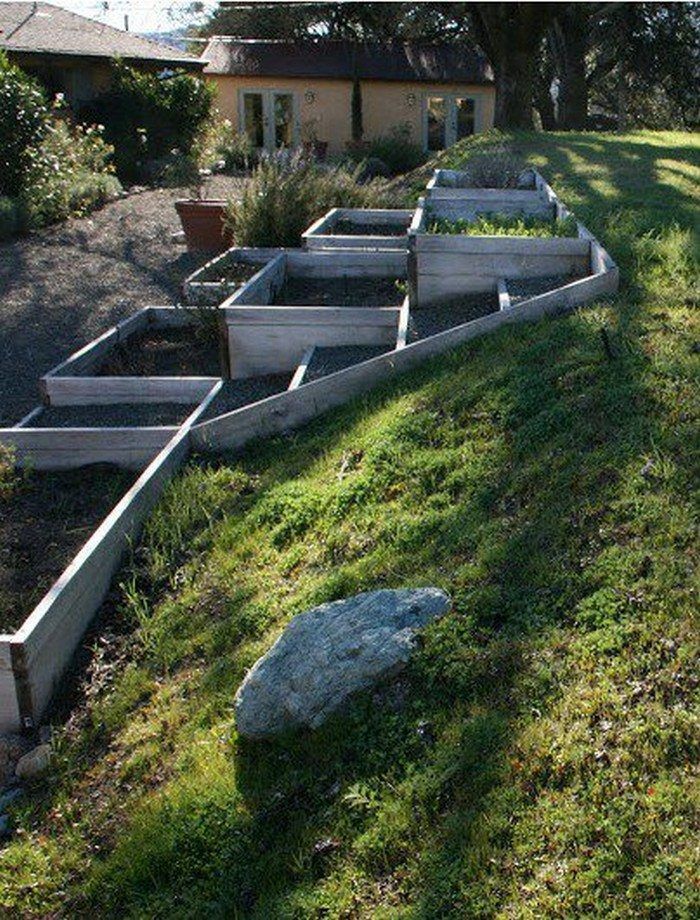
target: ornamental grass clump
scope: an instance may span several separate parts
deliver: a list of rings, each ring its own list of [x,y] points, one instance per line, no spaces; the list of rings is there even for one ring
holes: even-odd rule
[[[479,214],[475,219],[460,218],[454,219],[438,217],[429,219],[427,232],[431,234],[443,234],[477,236],[511,236],[549,238],[558,237],[576,237],[578,232],[576,219],[572,216],[562,219],[546,219],[519,214],[511,215],[496,213]]]
[[[300,246],[302,234],[312,222],[334,207],[358,208],[367,207],[397,207],[397,193],[390,191],[386,182],[378,178],[363,184],[359,181],[361,166],[352,170],[339,166],[334,168],[324,167],[302,152],[293,154],[283,151],[277,154],[264,157],[254,171],[240,199],[230,201],[227,210],[226,227],[230,230],[237,245],[250,246]]]

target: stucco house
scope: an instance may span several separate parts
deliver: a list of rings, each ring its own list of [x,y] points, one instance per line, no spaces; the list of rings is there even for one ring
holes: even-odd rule
[[[393,126],[408,125],[412,141],[430,151],[440,149],[469,134],[487,130],[493,125],[495,92],[492,69],[484,57],[474,51],[457,46],[386,43],[355,43],[327,40],[296,42],[233,39],[225,36],[213,36],[202,54],[205,77],[217,84],[219,109],[238,129],[247,133],[258,148],[292,147],[310,138],[326,144],[331,153],[341,153],[352,138],[352,98],[354,81],[359,81],[365,139],[387,134]]]
[[[109,85],[111,60],[118,57],[130,65],[145,70],[182,69],[197,72],[203,69],[203,61],[182,51],[117,28],[112,27],[46,2],[0,2],[0,48],[6,52],[11,61],[39,79],[52,95],[60,91],[75,108],[91,100]]]

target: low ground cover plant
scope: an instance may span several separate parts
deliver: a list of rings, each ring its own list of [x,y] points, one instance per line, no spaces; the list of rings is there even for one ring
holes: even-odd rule
[[[409,124],[394,125],[389,133],[358,144],[352,144],[348,146],[347,154],[351,161],[358,163],[377,161],[385,166],[389,175],[394,176],[408,172],[426,161],[427,155],[422,148],[411,140],[411,130]]]
[[[105,141],[101,126],[84,127],[71,125],[65,118],[61,98],[50,102],[38,82],[10,63],[4,53],[0,52],[0,239],[8,239],[18,232],[38,228],[70,216],[81,215],[103,204],[121,192],[121,186],[114,174],[112,163],[113,148]]]
[[[445,234],[475,236],[511,236],[547,238],[552,237],[576,237],[578,233],[576,219],[572,216],[562,219],[550,219],[520,214],[508,215],[497,213],[478,214],[475,219],[435,217],[428,219],[427,232],[431,234]]]
[[[291,154],[284,151],[280,154],[264,157],[253,172],[239,200],[233,200],[228,204],[226,224],[238,246],[300,246],[302,234],[312,222],[333,207],[361,208],[366,207],[398,207],[402,199],[397,192],[391,191],[383,179],[375,179],[366,183],[359,182],[361,165],[352,170],[342,166],[329,167],[318,163],[310,156],[302,152]]]

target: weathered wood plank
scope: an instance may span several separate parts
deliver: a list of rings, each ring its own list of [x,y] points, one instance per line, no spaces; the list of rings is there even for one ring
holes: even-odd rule
[[[309,365],[312,359],[315,350],[315,346],[311,346],[304,354],[290,382],[288,390],[293,390],[298,388],[302,383]]]
[[[192,404],[197,403],[204,398],[219,378],[209,377],[125,377],[51,377],[46,380],[46,394],[51,405],[61,406],[74,405],[137,403],[159,403]]]
[[[358,324],[369,326],[396,326],[400,307],[341,307],[293,306],[261,306],[257,307],[228,307],[221,310],[228,326],[235,325],[293,326],[312,325],[352,326]]]
[[[588,256],[590,244],[588,240],[575,237],[553,237],[549,238],[505,236],[470,236],[462,234],[438,234],[418,233],[415,238],[416,253],[445,253],[452,252],[464,255],[483,255],[487,256],[510,255],[532,256],[537,255],[567,255]]]
[[[499,303],[499,310],[503,310],[509,308],[511,304],[509,294],[507,288],[505,278],[499,278],[497,281],[497,291]]]
[[[108,428],[24,428],[0,429],[0,443],[16,449],[18,463],[37,469],[54,470],[75,468],[92,463],[109,462],[130,469],[143,469],[178,430],[176,426],[158,427]]]

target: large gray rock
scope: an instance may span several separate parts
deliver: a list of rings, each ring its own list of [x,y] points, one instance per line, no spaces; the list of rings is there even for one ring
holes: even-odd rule
[[[414,647],[417,630],[448,610],[451,602],[444,592],[436,588],[370,591],[347,599],[321,605],[294,617],[274,645],[250,670],[238,691],[235,701],[236,726],[240,734],[252,738],[261,738],[298,727],[317,727],[351,695],[404,668]]]

